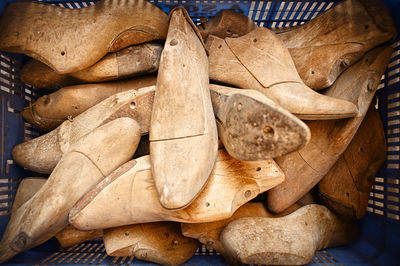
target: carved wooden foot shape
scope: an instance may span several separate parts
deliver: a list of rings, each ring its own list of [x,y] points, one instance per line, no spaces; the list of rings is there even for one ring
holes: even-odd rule
[[[220,234],[227,224],[231,223],[230,222],[243,217],[279,217],[284,216],[291,213],[301,207],[296,204],[294,205],[286,211],[278,215],[272,214],[264,207],[262,203],[246,203],[237,210],[230,218],[223,220],[214,222],[202,223],[191,223],[193,224],[183,223],[181,224],[182,234],[185,236],[198,239],[202,243],[206,245],[208,249],[213,249],[222,254],[225,254],[225,250],[219,239],[220,239]]]
[[[386,146],[385,135],[381,119],[377,111],[374,106],[370,106],[369,110],[359,128],[353,139],[346,150],[336,163],[318,185],[318,189],[321,199],[325,205],[338,214],[360,219],[365,215],[372,186],[376,174],[383,164],[386,159]]]
[[[154,85],[156,84],[156,76],[146,76],[128,80],[115,82],[91,84],[79,85],[71,86],[60,89],[48,95],[43,96],[31,103],[25,108],[21,114],[24,118],[27,121],[42,131],[47,132],[52,130],[59,126],[60,124],[69,118],[73,118],[82,113],[91,107],[111,96],[119,92],[141,88]],[[152,105],[154,96],[152,95],[150,109],[146,112],[151,112]]]
[[[136,0],[120,1],[104,0],[95,5],[80,9],[69,9],[41,3],[29,2],[19,2],[9,4],[4,11],[0,21],[0,51],[23,53],[36,59],[49,66],[59,73],[72,73],[92,66],[109,52],[114,52],[131,45],[138,44],[154,40],[166,39],[168,16],[157,7],[144,0]]]
[[[257,27],[255,23],[248,17],[243,14],[236,12],[232,10],[222,10],[214,17],[210,20],[199,25],[198,28],[199,32],[205,41],[209,35],[213,35],[220,38],[233,37],[239,37],[244,35],[250,32]]]
[[[137,146],[140,136],[139,126],[132,118],[120,118],[98,127],[75,142],[61,159],[47,181],[35,195],[13,212],[0,245],[0,262],[4,262],[20,252],[31,248],[48,240],[68,224],[67,216],[71,208],[82,196],[107,175],[119,166],[131,158]]]
[[[286,179],[282,184],[268,191],[268,208],[272,211],[278,213],[290,206],[298,200],[320,181],[328,172],[348,146],[360,125],[366,113],[385,70],[392,53],[392,47],[381,47],[373,50],[366,54],[361,61],[347,69],[326,92],[326,95],[343,99],[356,103],[359,110],[359,116],[351,119],[326,121],[310,121],[306,123],[310,128],[312,137],[309,143],[299,151],[277,158],[276,161],[285,173]]]
[[[162,45],[155,43],[147,43],[140,45],[127,47],[117,52],[108,54],[98,62],[86,69],[76,72],[68,74],[59,74],[48,66],[34,59],[28,61],[20,71],[21,80],[25,83],[39,88],[54,89],[58,89],[67,86],[78,84],[88,83],[109,81],[142,75],[154,72],[158,70],[159,62],[162,49]]]
[[[178,7],[171,11],[168,33],[165,46],[162,55],[157,80],[157,87],[152,112],[150,134],[150,151],[153,176],[161,204],[168,209],[179,209],[185,207],[196,198],[207,182],[216,160],[218,145],[218,136],[210,97],[208,61],[203,42],[197,29],[184,8]]]
[[[61,247],[66,248],[85,241],[101,237],[102,235],[102,230],[80,231],[74,228],[70,224],[68,226],[55,235],[55,236]],[[46,182],[47,180],[46,178],[36,177],[28,177],[30,178],[25,178],[21,181],[16,194],[13,204],[11,213],[13,212],[30,199],[37,193]]]
[[[284,217],[278,218],[251,217],[241,218],[228,224],[222,232],[220,238],[223,245],[228,256],[245,264],[290,265],[302,265],[310,262],[316,250],[323,249],[329,247],[348,244],[356,239],[358,230],[356,226],[353,222],[337,217],[324,206],[314,204],[305,206],[290,214]]]
[[[209,36],[207,43],[209,50],[210,74],[211,79],[228,84],[231,84],[246,89],[254,89],[259,91],[295,115],[302,119],[332,119],[350,117],[357,115],[357,109],[355,105],[349,102],[322,95],[308,88],[303,82],[297,72],[289,52],[282,41],[272,32],[265,28],[256,28],[255,30],[239,38],[227,38],[224,40],[214,36]]]
[[[235,158],[241,160],[260,160],[272,158],[283,155],[302,148],[310,139],[310,134],[308,128],[303,122],[271,100],[266,97],[258,91],[234,89],[228,87],[216,85],[210,85],[212,102],[217,123],[218,133],[228,153]]]
[[[115,171],[81,199],[69,213],[69,222],[78,229],[83,230],[101,229],[133,224],[162,221],[171,221],[191,223],[197,223],[215,221],[229,218],[240,206],[249,201],[261,193],[275,186],[283,181],[284,176],[273,160],[247,162],[234,159],[223,150],[219,150],[219,155],[209,181],[198,197],[186,208],[179,210],[167,210],[160,204],[152,176],[149,156],[140,157],[125,164]],[[105,203],[109,208],[103,209]]]
[[[158,222],[145,224],[131,225],[104,230],[104,244],[107,254],[111,256],[135,256],[135,258],[156,263],[163,265],[181,265],[192,257],[199,246],[198,241],[182,236],[179,223],[167,222]]]
[[[54,130],[46,134],[15,146],[12,152],[14,160],[20,165],[36,172],[43,173],[51,173],[63,155],[68,152],[73,144],[79,139],[101,125],[119,117],[129,117],[135,119],[140,125],[140,133],[144,130],[148,133],[149,123],[145,123],[150,120],[150,106],[143,104],[151,100],[142,99],[142,105],[137,106],[134,101],[139,98],[144,98],[149,96],[148,91],[154,91],[155,87],[151,86],[135,90],[131,90],[119,93],[112,96],[86,111],[72,120],[67,120]],[[148,118],[141,117],[147,114]],[[139,132],[138,138],[141,137]]]
[[[279,36],[288,48],[300,76],[306,85],[317,90],[329,87],[344,70],[356,62],[368,51],[374,47],[395,38],[396,34],[396,29],[392,20],[390,13],[385,6],[380,0],[346,0],[336,5],[312,20],[300,26],[295,27],[279,34]]]

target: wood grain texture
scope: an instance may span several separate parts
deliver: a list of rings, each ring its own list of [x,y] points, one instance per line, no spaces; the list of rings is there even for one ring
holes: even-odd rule
[[[160,204],[152,175],[149,156],[145,156],[129,162],[122,166],[107,177],[104,181],[100,183],[80,200],[71,211],[69,215],[69,222],[75,227],[81,230],[88,230],[114,227],[133,224],[162,221],[171,221],[193,223],[216,221],[228,218],[242,205],[254,198],[259,194],[275,186],[283,181],[284,176],[273,160],[247,162],[234,159],[223,150],[219,150],[219,156],[209,181],[198,197],[186,208],[179,210],[167,210]],[[108,208],[102,208],[107,204]]]
[[[303,122],[258,91],[235,89],[218,85],[210,84],[212,102],[217,123],[218,134],[229,154],[235,158],[241,160],[262,160],[277,157],[292,152],[301,148],[308,142],[311,136],[308,128]]]
[[[37,88],[56,89],[68,86],[87,83],[102,82],[128,78],[151,73],[158,70],[159,62],[162,49],[162,45],[157,43],[146,43],[141,45],[131,46],[123,49],[117,52],[108,54],[89,68],[77,72],[66,74],[59,74],[51,68],[43,63],[34,59],[27,62],[20,71],[20,77],[23,82]]]
[[[278,213],[290,206],[304,195],[322,179],[328,172],[348,146],[359,127],[366,114],[392,53],[392,48],[383,46],[372,50],[364,56],[362,60],[345,71],[325,93],[329,96],[347,100],[357,105],[360,114],[356,118],[327,121],[308,121],[307,124],[311,131],[311,140],[304,148],[299,151],[277,158],[276,161],[285,173],[286,179],[282,184],[272,189],[268,193],[268,208],[272,211]]]
[[[43,243],[51,238],[68,224],[68,214],[72,206],[87,192],[101,180],[120,165],[129,160],[134,153],[140,137],[138,124],[132,118],[119,118],[95,129],[78,140],[70,147],[69,151],[62,158],[46,182],[35,195],[13,212],[0,245],[0,261],[4,262],[21,252]]]
[[[111,256],[135,256],[136,259],[157,263],[163,265],[181,265],[192,257],[199,246],[198,241],[182,236],[179,223],[167,222],[159,222],[143,224],[131,225],[108,229],[104,230],[104,244],[107,254]]]
[[[265,28],[257,28],[242,37],[221,39],[214,36],[209,36],[207,40],[207,46],[209,50],[210,79],[220,82],[237,86],[244,89],[253,89],[261,92],[276,103],[302,119],[309,119],[313,120],[326,119],[335,119],[355,116],[358,113],[355,105],[349,102],[322,95],[314,91],[305,85],[298,74],[289,52],[282,41],[271,31]]]
[[[320,205],[313,204],[305,206],[286,216],[278,218],[250,217],[241,218],[229,223],[221,233],[220,239],[226,251],[226,255],[245,264],[257,265],[301,265],[309,263],[314,255],[315,251],[329,247],[347,244],[355,240],[358,234],[357,226],[350,220],[347,220],[337,217],[325,207]]]
[[[47,4],[32,2],[19,2],[9,4],[3,12],[0,22],[0,51],[23,53],[36,59],[47,65],[59,73],[72,73],[92,66],[109,52],[114,52],[131,45],[143,43],[148,41],[165,39],[167,31],[168,16],[157,7],[144,0],[128,0],[120,1],[104,0],[92,6],[79,9],[69,9]]]
[[[241,13],[236,12],[232,10],[222,10],[214,17],[208,21],[202,23],[198,25],[198,29],[203,39],[207,40],[208,36],[212,35],[216,36],[220,38],[233,37],[239,37],[244,35],[250,32],[257,27],[255,23],[248,17]]]
[[[21,114],[23,118],[37,128],[44,132],[48,132],[58,127],[63,122],[68,119],[74,118],[96,104],[117,93],[130,90],[137,90],[141,88],[151,86],[156,84],[156,76],[145,76],[123,81],[90,84],[70,86],[62,88],[48,95],[45,95],[30,103],[29,106],[25,107]],[[150,109],[146,111],[151,113],[154,93],[147,98],[141,98],[140,105],[134,107],[149,106]],[[143,101],[152,101],[150,102],[141,102]],[[150,115],[148,121],[150,124]],[[136,99],[135,106],[137,101]]]
[[[303,25],[288,29],[278,35],[288,48],[300,76],[306,85],[313,89],[318,90],[331,86],[339,75],[346,69],[360,59],[366,52],[379,45],[395,38],[396,34],[396,29],[391,17],[390,13],[385,6],[380,0],[346,0],[336,5]]]
[[[209,72],[207,56],[202,39],[196,27],[183,7],[178,7],[170,12],[169,28],[165,46],[163,50],[157,80],[157,87],[152,111],[150,131],[150,145],[151,161],[153,176],[161,204],[167,209],[179,209],[185,207],[196,198],[207,182],[216,160],[218,145],[218,135],[213,112],[209,87]]]
[[[271,218],[284,216],[291,213],[301,207],[296,204],[284,212],[278,215],[270,213],[264,206],[262,203],[250,203],[245,204],[238,209],[230,218],[219,221],[214,222],[202,223],[181,223],[182,234],[185,236],[197,239],[209,249],[212,249],[224,255],[226,251],[220,241],[220,234],[227,224],[231,223],[230,222],[243,217],[267,217]]]
[[[95,239],[103,237],[103,230],[97,230],[81,231],[76,229],[72,226],[71,225],[67,225],[66,227],[55,235],[55,237],[62,248],[67,248],[86,241]]]
[[[377,110],[371,105],[365,117],[353,139],[345,151],[323,179],[318,183],[318,192],[323,203],[336,213],[340,215],[345,215],[354,218],[361,219],[365,215],[373,182],[378,171],[386,160],[386,146],[385,135],[381,119]]]
[[[150,126],[146,123],[142,123],[140,114],[148,114],[150,117],[150,112],[143,112],[142,108],[152,108],[145,105],[140,106],[132,105],[138,97],[147,97],[149,91],[154,91],[155,87],[151,86],[135,90],[130,90],[118,93],[110,97],[84,112],[73,119],[64,121],[61,125],[54,130],[37,138],[22,143],[15,146],[12,151],[13,158],[15,162],[24,167],[39,173],[46,173],[50,174],[60,160],[63,154],[67,153],[72,145],[79,139],[101,125],[105,123],[120,117],[129,117],[139,121],[139,135],[136,137],[140,138],[141,128]],[[147,117],[144,121],[150,121]],[[141,101],[145,103],[149,101]],[[135,106],[135,108],[130,107]]]

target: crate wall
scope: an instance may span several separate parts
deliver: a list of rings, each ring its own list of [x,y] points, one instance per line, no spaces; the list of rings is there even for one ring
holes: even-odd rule
[[[368,206],[366,217],[360,221],[361,237],[357,242],[349,246],[329,249],[317,252],[311,264],[391,264],[395,265],[400,263],[400,246],[397,242],[400,237],[399,223],[400,217],[400,103],[400,40],[392,44],[394,51],[377,93],[377,105],[384,125],[387,141],[387,160],[375,179]],[[19,75],[19,71],[28,58],[26,56],[0,52],[0,94],[1,98],[0,111],[0,233],[1,236],[7,224],[17,187],[21,179],[33,174],[29,171],[25,170],[14,163],[11,154],[12,147],[21,142],[39,136],[39,132],[26,123],[18,113],[32,100],[42,95],[42,92],[21,82]],[[262,27],[279,28],[301,25],[342,0],[293,0],[289,1],[273,0],[268,1],[228,0],[148,0],[167,13],[174,7],[180,5],[185,7],[196,24],[205,17],[210,19],[223,9],[233,9],[246,15]],[[105,252],[104,245],[100,242],[86,242],[61,251],[53,239],[52,240],[32,250],[20,254],[8,263],[17,264],[149,264],[130,257],[109,257]],[[220,254],[201,246],[187,265],[220,265],[225,264]],[[82,8],[92,5],[98,1],[38,0],[65,8]],[[392,12],[398,31],[400,31],[400,0],[383,0]],[[0,14],[11,0],[1,0],[0,5]]]

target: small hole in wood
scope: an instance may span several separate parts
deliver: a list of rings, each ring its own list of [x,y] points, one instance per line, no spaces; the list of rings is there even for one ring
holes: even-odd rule
[[[229,29],[227,29],[227,33],[231,33],[231,30]]]
[[[179,42],[175,39],[173,39],[170,41],[170,45],[173,46],[177,45],[178,43]]]
[[[251,191],[249,190],[248,189],[245,193],[245,197],[247,198],[251,196]]]
[[[261,171],[261,167],[258,167],[257,166],[256,171]]]
[[[351,195],[347,192],[346,195],[348,197]]]
[[[364,27],[366,30],[369,29],[369,25],[365,25]]]
[[[74,106],[74,109],[77,110],[80,108],[78,106]]]
[[[64,56],[65,54],[65,52],[63,50],[61,53],[61,56]]]
[[[265,126],[263,129],[263,134],[267,137],[272,137],[274,134],[274,130],[273,128],[269,126]]]
[[[135,102],[131,102],[130,104],[130,108],[133,109],[137,108],[136,107],[136,103]]]
[[[210,206],[210,203],[208,202],[206,202],[205,206],[208,207]]]
[[[360,152],[362,152],[364,151],[363,147],[360,147],[359,151],[360,149]]]
[[[125,236],[129,236],[130,234],[129,230],[128,232],[127,230],[124,234]]]
[[[312,71],[311,70],[311,74],[314,74],[316,72]]]
[[[222,48],[222,45],[219,45],[218,47],[219,49]]]
[[[253,41],[255,44],[258,40],[257,39],[253,39]]]

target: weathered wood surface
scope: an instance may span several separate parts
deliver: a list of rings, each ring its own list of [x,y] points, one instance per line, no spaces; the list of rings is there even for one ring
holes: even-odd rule
[[[351,141],[366,114],[392,53],[392,47],[384,46],[372,50],[364,56],[362,60],[345,71],[326,92],[326,95],[343,99],[350,101],[357,105],[360,114],[356,118],[327,121],[308,121],[307,124],[311,131],[311,140],[304,148],[296,152],[277,158],[276,161],[285,173],[286,179],[282,184],[268,191],[268,208],[272,211],[278,213],[290,206],[303,196],[323,178],[345,150]]]
[[[218,135],[211,100],[209,86],[209,69],[207,56],[202,39],[186,10],[182,7],[178,7],[171,11],[167,39],[162,53],[158,75],[151,119],[150,136],[150,147],[152,171],[161,204],[167,209],[178,209],[186,207],[196,198],[207,182],[216,160],[218,147]]]
[[[86,83],[102,82],[128,78],[151,73],[158,70],[159,62],[162,49],[162,45],[157,43],[146,43],[141,45],[131,46],[123,49],[117,52],[108,54],[99,61],[88,68],[77,72],[66,74],[59,74],[51,68],[45,64],[33,59],[27,62],[20,71],[20,77],[23,82],[38,88],[57,89],[68,86]]]
[[[181,265],[192,257],[199,246],[199,242],[191,238],[185,237],[181,234],[180,224],[172,222],[159,222],[143,224],[131,225],[108,229],[104,230],[104,244],[107,254],[111,256],[133,256],[138,259],[152,262],[164,265]]]
[[[231,37],[239,37],[244,35],[250,32],[257,27],[255,23],[248,17],[241,13],[236,12],[232,10],[222,10],[213,18],[206,22],[202,23],[197,27],[200,33],[204,40],[207,40],[208,36],[212,35],[216,36],[220,38]]]
[[[284,176],[273,160],[245,162],[234,159],[223,150],[219,150],[218,160],[207,184],[198,197],[186,208],[179,210],[167,210],[160,204],[152,175],[149,156],[145,156],[129,162],[116,170],[81,199],[70,212],[69,221],[73,226],[81,230],[88,230],[114,227],[133,224],[162,221],[171,221],[191,223],[197,223],[215,221],[229,218],[238,208],[258,195],[283,181]]]
[[[149,97],[148,91],[154,91],[154,85],[136,90],[135,89],[121,92],[110,97],[79,115],[71,121],[69,120],[65,121],[58,127],[54,130],[46,134],[15,146],[12,151],[13,159],[20,165],[36,172],[50,174],[53,170],[63,155],[69,151],[71,146],[79,139],[101,125],[107,122],[120,117],[129,117],[135,119],[139,124],[140,133],[147,128],[147,133],[149,125],[144,122],[150,121],[151,112],[142,110],[152,108],[145,104],[150,101],[147,99],[142,100],[140,105],[133,104],[138,97]],[[148,114],[149,118],[143,118],[142,115]]]
[[[355,240],[358,234],[357,227],[352,221],[337,217],[325,207],[320,205],[313,204],[305,206],[286,216],[278,218],[248,217],[238,219],[228,224],[222,232],[220,238],[226,252],[225,255],[231,257],[231,260],[237,260],[245,264],[258,265],[301,265],[309,263],[314,255],[315,251],[329,247],[347,244]]]
[[[13,212],[0,245],[0,262],[4,262],[21,252],[45,242],[68,225],[68,214],[73,205],[86,193],[101,180],[120,165],[129,160],[134,153],[140,137],[139,125],[132,118],[119,118],[95,129],[78,140],[70,147],[69,152],[64,155],[46,182],[35,195]]]
[[[246,203],[237,210],[230,218],[219,221],[214,222],[202,223],[181,223],[182,234],[185,236],[197,239],[209,249],[212,249],[225,255],[225,250],[223,246],[220,241],[220,234],[227,224],[231,223],[230,222],[243,217],[279,217],[284,216],[300,208],[300,205],[295,204],[290,208],[284,212],[280,214],[272,214],[266,209],[262,203]]]
[[[346,0],[336,5],[310,21],[302,25],[286,29],[278,35],[288,48],[300,76],[306,85],[313,89],[318,90],[331,86],[337,78],[343,71],[356,62],[368,51],[374,47],[395,38],[396,34],[396,29],[391,17],[390,13],[384,4],[379,0]]]
[[[30,103],[29,106],[25,107],[21,114],[23,118],[37,128],[44,132],[50,131],[58,127],[64,121],[75,117],[98,103],[115,94],[124,91],[136,89],[137,90],[144,87],[151,86],[156,84],[156,76],[145,76],[127,80],[114,82],[90,84],[70,86],[62,88],[48,95],[45,95]],[[152,102],[141,102],[140,106],[134,106],[139,108],[144,105],[150,108],[147,112],[151,112],[153,101],[154,93],[147,98],[140,100],[146,100]],[[137,98],[135,104],[138,100]]]
[[[218,134],[229,154],[235,158],[241,160],[262,160],[277,157],[292,152],[301,148],[308,142],[311,136],[308,128],[303,122],[258,91],[250,90],[233,89],[228,87],[210,84],[211,94],[212,101],[217,124]]]
[[[103,236],[103,230],[95,230],[83,231],[75,229],[72,225],[67,225],[66,227],[55,235],[55,237],[59,243],[62,248],[67,248],[86,241],[95,239],[100,238]]]
[[[22,179],[19,185],[14,199],[12,208],[11,213],[15,212],[18,208],[31,198],[45,183],[47,180],[47,178],[37,177],[28,177],[23,179]]]
[[[385,135],[381,119],[375,107],[371,105],[365,117],[353,139],[345,151],[323,179],[318,183],[318,190],[321,199],[325,205],[338,214],[360,219],[365,215],[373,182],[378,171],[386,160],[386,146]]]
[[[47,65],[59,73],[72,73],[88,68],[97,62],[109,52],[114,52],[131,45],[138,44],[154,40],[165,39],[167,31],[168,16],[157,7],[144,0],[136,0],[120,1],[104,0],[92,6],[79,9],[68,9],[48,4],[32,2],[18,2],[9,4],[4,11],[0,20],[0,51],[23,53],[36,59]]]
[[[346,101],[337,99],[320,94],[314,91],[305,85],[298,74],[288,50],[280,39],[271,31],[265,28],[258,28],[241,37],[220,39],[214,36],[209,36],[207,42],[207,46],[209,50],[210,79],[237,86],[244,89],[252,89],[260,91],[269,98],[300,118],[303,119],[333,119],[349,117],[354,117],[357,113],[357,109],[355,105]]]

